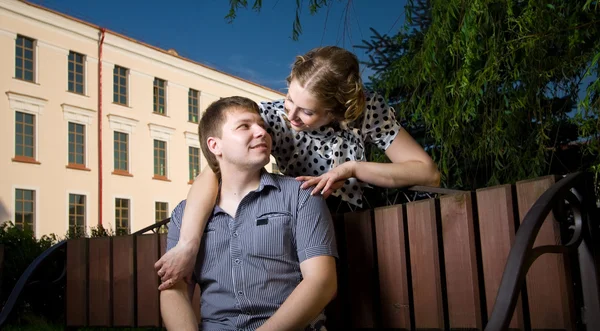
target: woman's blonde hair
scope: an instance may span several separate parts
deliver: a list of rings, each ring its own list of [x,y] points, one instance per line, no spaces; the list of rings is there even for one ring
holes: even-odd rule
[[[288,85],[294,79],[304,88],[313,94],[323,108],[328,111],[338,120],[353,121],[361,115],[365,107],[365,96],[357,57],[352,53],[342,48],[334,46],[327,46],[310,50],[305,55],[297,56],[292,68],[291,74],[287,77]]]

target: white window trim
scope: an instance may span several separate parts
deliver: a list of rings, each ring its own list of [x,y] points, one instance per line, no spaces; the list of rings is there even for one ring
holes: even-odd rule
[[[69,227],[69,214],[70,194],[82,195],[85,196],[85,207],[84,232],[88,235],[90,235],[89,226],[88,222],[90,213],[89,202],[90,193],[88,192],[73,190],[67,190],[66,195],[66,204],[65,233],[68,233]]]
[[[67,151],[66,160],[66,164],[69,165],[69,152],[68,154],[69,139],[68,135],[69,131],[69,122],[84,125],[84,151],[85,157],[84,162],[84,166],[88,168],[89,162],[89,147],[89,128],[96,114],[95,110],[79,107],[62,103],[63,113],[63,117],[66,122],[66,133],[67,131],[66,140]]]
[[[138,120],[120,116],[112,114],[108,114],[109,124],[110,129],[124,133],[133,134],[135,130],[135,128],[139,122]]]
[[[133,199],[131,196],[127,195],[114,195],[112,199],[112,207],[113,205],[112,211],[113,217],[113,221],[112,225],[109,223],[112,227],[112,229],[116,235],[117,228],[116,230],[116,217],[115,213],[116,209],[116,200],[117,198],[121,199],[125,199],[129,200],[129,232],[130,234],[138,230],[134,228],[133,215],[134,215],[133,210]]]
[[[35,39],[34,42],[34,48],[35,50],[33,55],[34,59],[34,83],[39,84],[39,44],[37,39]]]
[[[161,125],[150,123],[149,124],[150,135],[153,139],[162,140],[168,142],[169,142],[176,130],[173,128],[168,127]]]
[[[12,199],[11,204],[12,208],[9,212],[11,221],[15,224],[14,215],[16,208],[16,189],[31,190],[35,192],[35,197],[34,201],[35,205],[34,226],[34,235],[36,238],[40,238],[39,234],[40,214],[40,188],[36,186],[22,185],[13,185],[11,195],[12,193]]]
[[[34,115],[34,133],[35,137],[34,146],[34,157],[35,161],[40,162],[39,155],[39,115],[43,114],[47,100],[39,98],[21,94],[8,91],[7,94],[9,101],[9,107],[13,110],[12,141],[13,150],[12,153],[14,157],[14,148],[16,141],[15,123],[16,119],[16,112],[21,112]]]
[[[187,146],[193,147],[200,148],[199,135],[196,133],[188,131],[187,130],[184,134]]]

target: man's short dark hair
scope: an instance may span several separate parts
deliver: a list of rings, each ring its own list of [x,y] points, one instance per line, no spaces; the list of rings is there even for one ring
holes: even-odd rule
[[[239,96],[234,96],[230,97],[226,97],[211,103],[201,117],[198,129],[200,144],[203,154],[208,162],[209,165],[215,174],[220,177],[219,163],[214,154],[208,149],[207,139],[210,137],[216,137],[221,138],[222,134],[222,128],[226,120],[226,117],[229,112],[233,110],[241,110],[260,114],[259,108],[256,102],[248,98]]]

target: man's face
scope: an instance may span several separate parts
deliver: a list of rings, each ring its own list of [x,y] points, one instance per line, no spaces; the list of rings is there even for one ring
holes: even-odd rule
[[[264,122],[259,114],[249,111],[237,109],[227,111],[226,120],[222,128],[221,138],[216,138],[218,147],[215,154],[221,156],[220,161],[220,165],[222,169],[227,165],[231,165],[239,169],[260,169],[269,163],[272,144],[271,136],[266,131],[264,127]]]

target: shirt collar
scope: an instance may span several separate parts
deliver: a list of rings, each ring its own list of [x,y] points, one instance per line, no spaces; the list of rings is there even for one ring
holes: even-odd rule
[[[281,187],[275,177],[275,175],[269,173],[263,168],[260,175],[260,183],[258,188],[251,192],[261,193],[266,187],[273,187],[281,191]],[[225,211],[221,209],[217,204],[213,209],[212,216],[214,216],[220,213],[225,213]],[[219,184],[219,191],[220,189],[220,182]]]

